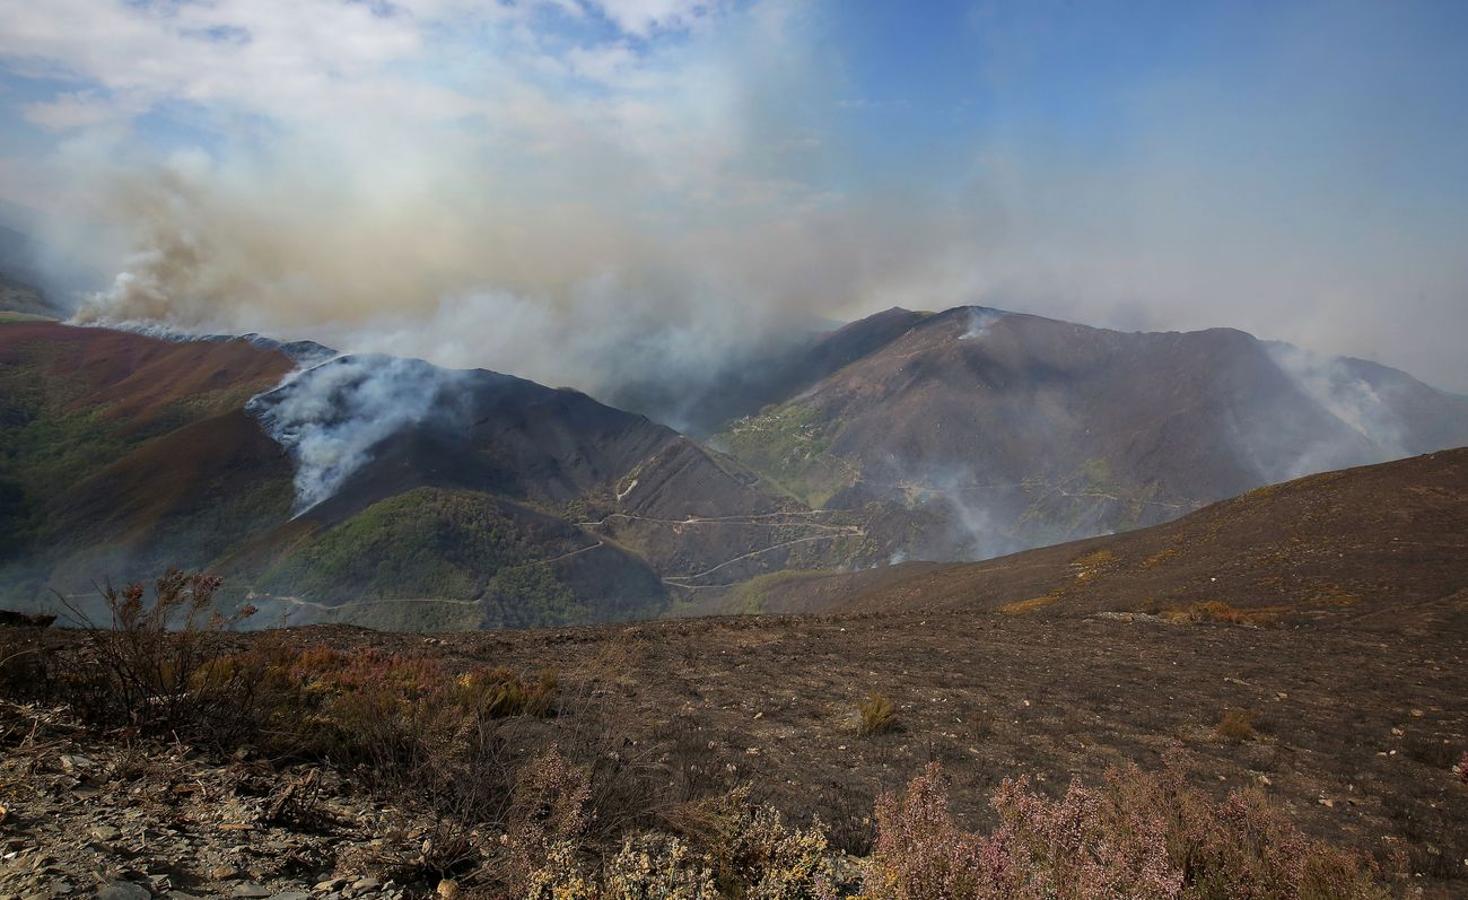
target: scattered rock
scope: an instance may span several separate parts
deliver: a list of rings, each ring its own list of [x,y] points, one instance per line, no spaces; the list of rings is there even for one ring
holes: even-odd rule
[[[99,900],[151,900],[152,893],[143,886],[129,882],[118,881],[105,885],[99,890],[96,896]]]

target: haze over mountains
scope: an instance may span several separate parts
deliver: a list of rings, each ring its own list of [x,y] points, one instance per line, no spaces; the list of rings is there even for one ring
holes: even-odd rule
[[[1324,358],[1227,328],[1185,333],[1126,333],[985,308],[965,307],[934,314],[894,309],[852,324],[823,341],[809,358],[824,362],[792,376],[782,399],[753,416],[729,424],[714,442],[810,503],[843,508],[878,500],[941,511],[960,529],[949,554],[978,558],[1089,535],[1152,524],[1256,487],[1314,472],[1389,459],[1468,443],[1468,399],[1426,386],[1400,371],[1356,360]]]
[[[964,560],[1163,522],[1222,498],[1303,474],[1468,444],[1468,399],[1435,390],[1394,369],[1353,360],[1323,359],[1227,329],[1188,333],[1123,333],[975,306],[934,313],[894,309],[788,346],[705,405],[665,392],[699,414],[703,442],[576,392],[484,370],[451,370],[384,355],[335,355],[316,344],[283,345],[257,338],[181,339],[23,320],[0,324],[0,515],[10,536],[0,567],[0,588],[8,605],[46,605],[50,587],[83,602],[95,579],[145,576],[170,563],[216,568],[263,612],[261,622],[331,619],[415,628],[509,626],[638,618],[718,608],[732,588],[755,577],[783,570],[859,570],[907,559]]]

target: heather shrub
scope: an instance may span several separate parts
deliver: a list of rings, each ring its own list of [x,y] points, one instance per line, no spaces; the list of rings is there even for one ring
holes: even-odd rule
[[[1248,897],[1264,900],[1312,900],[1384,897],[1373,881],[1373,871],[1364,859],[1311,839],[1257,793],[1234,793],[1221,803],[1188,786],[1174,769],[1152,777],[1134,768],[1111,770],[1103,787],[1092,789],[1075,782],[1056,800],[1035,791],[1026,779],[1006,780],[991,800],[1001,823],[988,835],[971,834],[956,825],[948,812],[940,768],[934,763],[901,794],[884,796],[878,803],[878,839],[866,880],[866,893],[880,900],[978,900],[982,898],[1184,898],[1202,900]]]
[[[857,705],[860,719],[859,728],[860,733],[867,735],[879,734],[892,730],[896,725],[896,711],[894,703],[887,697],[879,693],[874,693]]]
[[[865,891],[869,896],[886,900],[929,900],[934,897],[955,900],[1008,897],[1023,898],[1019,874],[1004,844],[966,832],[955,823],[949,811],[940,764],[933,763],[911,781],[903,794],[887,794],[877,799],[876,814],[878,834],[865,880]]]
[[[1114,773],[1108,781],[1112,790],[1097,792],[1073,780],[1062,797],[1054,801],[1031,789],[1027,778],[1004,781],[991,800],[1002,824],[994,839],[1006,848],[1008,858],[1021,864],[1026,893],[1042,897],[1102,898],[1109,897],[1170,898],[1179,896],[1183,875],[1169,864],[1166,842],[1166,822],[1160,807],[1134,801],[1140,799],[1120,775]]]

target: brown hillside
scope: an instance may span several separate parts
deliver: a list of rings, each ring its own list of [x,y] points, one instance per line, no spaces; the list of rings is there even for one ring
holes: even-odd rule
[[[1445,597],[1468,587],[1468,447],[1377,465],[1330,472],[1260,489],[1208,507],[1176,521],[1133,532],[1058,545],[973,564],[913,564],[860,573],[793,580],[766,593],[766,611],[936,609],[958,607],[1051,615],[1088,614],[1103,611],[1166,611],[1210,603],[1295,615],[1374,615]]]
[[[133,333],[39,321],[11,323],[0,329],[0,366],[39,364],[45,377],[67,382],[79,394],[72,403],[78,408],[106,404],[108,415],[140,426],[170,405],[185,400],[222,411],[279,381],[295,364],[284,353],[242,340],[220,341],[163,341]]]

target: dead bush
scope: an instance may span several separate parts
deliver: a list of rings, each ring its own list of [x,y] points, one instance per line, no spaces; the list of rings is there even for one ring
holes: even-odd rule
[[[770,807],[751,803],[749,786],[744,785],[703,805],[712,830],[709,841],[718,885],[728,895],[756,898],[835,897],[835,876],[824,826],[818,821],[805,828],[788,825],[778,811]]]
[[[520,771],[514,789],[506,840],[509,851],[508,871],[512,885],[534,896],[537,884],[549,884],[546,869],[548,862],[566,856],[568,848],[576,847],[590,821],[591,776],[587,769],[570,764],[555,746],[539,755]]]
[[[85,719],[106,725],[127,726],[143,733],[168,734],[222,743],[235,739],[252,724],[241,713],[253,701],[255,684],[247,678],[219,678],[200,685],[195,675],[225,653],[224,633],[255,611],[248,606],[227,617],[213,608],[219,577],[173,569],[154,581],[151,599],[142,582],[119,589],[109,584],[100,591],[111,621],[101,628],[74,609],[73,614],[88,627],[83,640],[56,651],[60,658],[50,660],[57,692]]]
[[[46,664],[48,651],[44,633],[40,629],[0,627],[0,695],[19,700],[44,699],[51,693],[50,676],[52,671]]]
[[[1254,714],[1249,710],[1238,708],[1225,709],[1214,729],[1216,735],[1221,739],[1235,743],[1247,742],[1254,739],[1258,736],[1254,726]]]
[[[1276,607],[1239,608],[1222,601],[1206,601],[1185,607],[1173,607],[1161,610],[1159,614],[1163,619],[1174,624],[1213,623],[1237,625],[1252,627],[1270,627],[1279,625],[1287,608]]]
[[[885,694],[873,693],[858,704],[858,712],[860,717],[859,730],[862,735],[875,735],[893,730],[897,724],[895,704]]]

